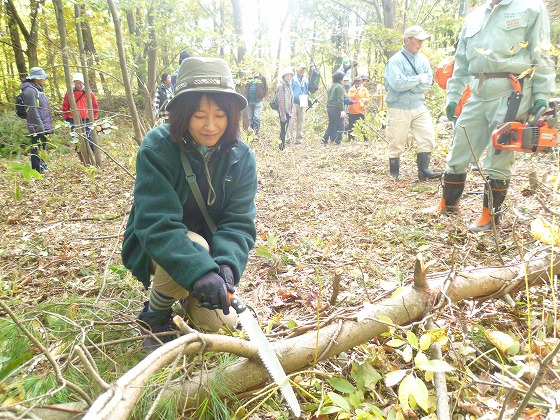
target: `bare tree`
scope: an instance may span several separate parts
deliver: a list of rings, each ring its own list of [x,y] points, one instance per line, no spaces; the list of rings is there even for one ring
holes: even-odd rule
[[[38,66],[38,60],[37,52],[38,42],[38,14],[44,4],[44,0],[31,0],[29,13],[30,29],[28,30],[21,18],[15,5],[13,0],[6,0],[5,5],[8,16],[8,20],[10,31],[10,36],[13,47],[16,60],[16,63],[21,79],[27,75],[27,67],[23,55],[24,51],[29,63],[29,67]],[[17,26],[26,43],[27,49],[23,50],[19,35],[15,29]]]
[[[246,53],[246,43],[242,19],[242,14],[240,0],[231,0],[232,7],[233,11],[233,17],[236,33],[238,37],[237,58],[237,63],[241,63],[243,60]]]
[[[83,76],[84,74],[84,84],[86,100],[88,112],[88,119],[91,125],[94,120],[94,111],[91,96],[91,92],[89,80],[89,75],[87,69],[87,65],[86,58],[84,54],[84,45],[82,35],[81,20],[81,11],[79,5],[75,4],[74,7],[76,31],[77,35],[79,55]],[[100,150],[98,146],[97,133],[95,129],[90,129],[91,140],[94,145],[94,157],[96,166],[101,166],[101,161]],[[80,148],[83,149],[83,146],[91,150],[88,146],[87,141],[87,135],[80,144]],[[71,89],[67,94],[73,96]],[[87,150],[88,154],[89,156],[89,150]]]
[[[125,88],[127,100],[131,116],[135,134],[135,140],[139,146],[145,133],[141,125],[140,120],[133,96],[132,91],[132,87],[130,82],[130,78],[128,74],[128,68],[123,43],[123,38],[121,26],[121,19],[119,14],[117,11],[113,0],[107,0],[114,24],[119,57],[119,61],[122,73],[124,86]]]
[[[62,2],[62,0],[53,0],[54,9],[56,17],[57,25],[60,38],[60,42],[62,54],[62,59],[65,76],[66,88],[74,121],[76,122],[80,121],[80,116],[72,90],[72,80],[68,55],[68,47],[66,37],[66,27]],[[79,144],[79,152],[81,160],[86,164],[91,165],[95,163],[85,135],[85,128],[80,124],[76,124],[74,129],[83,140]]]

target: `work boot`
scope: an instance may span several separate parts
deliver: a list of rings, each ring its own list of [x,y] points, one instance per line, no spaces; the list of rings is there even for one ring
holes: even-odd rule
[[[399,176],[400,166],[400,158],[398,157],[396,158],[391,158],[389,159],[390,167],[390,174],[393,179],[397,180]]]
[[[423,210],[424,213],[431,213],[444,212],[457,211],[458,209],[460,199],[464,190],[467,174],[450,174],[446,172],[443,175],[443,191],[441,200],[437,205]]]
[[[431,152],[421,152],[423,153],[417,153],[418,177],[421,182],[427,179],[435,179],[441,177],[442,172],[433,172],[429,169],[429,165],[431,157]]]
[[[149,330],[154,334],[171,331],[174,324],[171,318],[171,309],[164,311],[149,311],[149,302],[144,302],[144,307],[138,318],[142,327]],[[152,350],[161,345],[160,340],[163,344],[172,341],[175,337],[171,335],[167,335],[159,337],[159,341],[154,337],[145,338],[143,342],[144,347]]]
[[[505,199],[509,185],[510,180],[501,180],[489,179],[485,185],[485,189],[483,203],[483,208],[482,213],[478,219],[469,226],[469,230],[476,232],[486,231],[487,230],[492,229],[493,220],[496,225],[499,221],[501,207]],[[489,185],[491,191],[492,203],[490,203]],[[491,214],[489,209],[493,207],[493,213]]]

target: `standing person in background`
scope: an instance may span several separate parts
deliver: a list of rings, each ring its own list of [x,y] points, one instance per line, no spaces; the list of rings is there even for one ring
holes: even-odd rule
[[[432,172],[429,167],[432,152],[435,147],[435,132],[430,113],[424,103],[425,99],[424,91],[432,87],[433,81],[433,75],[428,58],[419,52],[425,40],[431,38],[421,26],[416,25],[408,28],[404,32],[403,49],[390,58],[385,69],[385,85],[387,92],[386,100],[388,107],[387,115],[386,136],[389,143],[389,151],[390,175],[395,180],[399,178],[400,162],[400,156],[405,151],[409,130],[417,141],[417,155],[418,177],[420,181],[441,177],[441,172]]]
[[[369,78],[367,75],[363,75],[361,76],[360,76],[362,80],[362,86],[367,89],[369,84],[370,79]]]
[[[231,71],[227,63],[221,58],[191,57],[184,61],[178,74],[175,95],[169,104],[170,122],[156,127],[147,133],[137,153],[134,199],[124,236],[121,254],[123,263],[150,292],[139,317],[142,324],[154,333],[168,331],[173,328],[172,307],[178,300],[197,328],[213,332],[223,328],[234,329],[237,323],[237,314],[228,306],[228,292],[233,294],[246,266],[249,252],[255,243],[256,231],[254,220],[256,209],[254,199],[257,189],[257,177],[255,156],[248,146],[240,140],[240,114],[247,104],[246,99],[236,91]],[[184,166],[191,165],[196,185],[192,187],[185,175]],[[145,347],[153,347],[159,344],[154,337],[144,340]],[[212,229],[200,208],[205,208],[216,229]],[[195,191],[200,192],[200,205],[195,197]],[[166,335],[160,341],[170,341],[173,337]]]
[[[289,144],[292,139],[294,139],[294,144],[300,144],[302,140],[302,134],[305,121],[306,111],[308,107],[309,95],[309,82],[305,75],[306,66],[302,62],[296,66],[296,74],[292,79],[291,84],[294,100],[294,115],[289,124],[287,131],[287,143]],[[294,128],[295,126],[295,140],[293,134]]]
[[[74,83],[73,94],[81,121],[80,120],[79,125],[85,125],[85,131],[88,143],[92,151],[94,150],[94,146],[91,135],[91,125],[89,119],[89,115],[83,74],[78,72],[73,74],[73,81]],[[71,130],[74,131],[75,124],[69,101],[68,93],[66,93],[63,100],[62,109],[64,113],[64,118],[70,125]],[[90,92],[90,96],[94,115],[94,119],[98,119],[99,107],[96,98],[93,92]]]
[[[352,104],[348,105],[348,117],[349,119],[348,136],[349,141],[355,137],[352,131],[355,123],[359,120],[364,118],[366,104],[368,104],[370,100],[370,96],[368,90],[363,85],[362,77],[356,77],[354,80],[354,85],[350,89],[347,96],[355,102]]]
[[[179,61],[178,59],[179,66],[172,72],[171,77],[171,82],[174,87],[175,87],[176,83],[176,79],[181,65],[183,61],[187,58],[191,57],[190,53],[186,51],[181,51],[179,57]]]
[[[279,109],[278,109],[280,121],[280,138],[281,142],[279,146],[280,150],[284,150],[286,143],[286,138],[287,132],[290,126],[290,121],[294,112],[294,98],[291,85],[293,76],[293,71],[291,68],[287,68],[282,72],[282,76],[280,82],[277,87],[276,92],[278,99]]]
[[[45,153],[47,141],[47,135],[53,133],[52,118],[51,110],[48,99],[43,90],[45,82],[48,76],[42,67],[32,67],[28,75],[21,85],[21,89],[23,93],[23,103],[26,108],[27,114],[26,120],[29,134],[31,138],[32,147],[30,152],[31,156],[31,168],[42,174],[49,169],[41,154]]]
[[[443,193],[440,202],[425,212],[438,212],[457,209],[465,186],[469,164],[474,159],[478,160],[486,149],[483,169],[488,180],[485,184],[482,212],[479,218],[469,226],[470,230],[477,232],[491,229],[494,222],[498,221],[501,208],[506,196],[512,174],[515,152],[504,150],[495,155],[491,136],[496,127],[505,122],[513,89],[509,79],[510,75],[518,76],[528,71],[528,77],[519,78],[523,96],[515,116],[509,118],[519,121],[526,121],[528,114],[534,115],[542,108],[548,106],[548,99],[556,93],[555,78],[555,68],[550,56],[550,27],[547,9],[541,0],[491,0],[475,9],[466,17],[459,38],[452,77],[447,81],[447,102],[446,113],[450,121],[454,121],[456,108],[466,87],[470,87],[471,93],[458,118],[451,149],[447,157],[447,164],[443,179]],[[475,154],[473,158],[471,146]]]
[[[171,100],[174,96],[174,87],[171,80],[171,75],[168,73],[163,73],[161,77],[161,83],[156,89],[154,100],[154,109],[157,121],[156,124],[161,124],[169,122],[169,114],[167,110],[167,105]]]
[[[266,77],[259,73],[257,73],[249,79],[247,83],[242,86],[241,92],[248,101],[248,105],[247,109],[250,126],[257,138],[258,136],[260,125],[260,121],[263,105],[263,100],[268,91],[268,86]]]
[[[328,91],[327,107],[328,121],[328,125],[323,138],[323,142],[326,146],[330,140],[339,145],[342,140],[342,134],[344,131],[344,121],[346,114],[344,110],[344,103],[345,95],[343,85],[344,73],[338,71],[333,74],[332,83]]]

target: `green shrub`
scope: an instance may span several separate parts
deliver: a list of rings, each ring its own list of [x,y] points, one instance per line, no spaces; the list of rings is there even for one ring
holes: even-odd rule
[[[28,136],[28,132],[25,121],[17,116],[13,110],[9,109],[0,114],[0,155],[4,158],[19,157],[30,144],[30,139]]]

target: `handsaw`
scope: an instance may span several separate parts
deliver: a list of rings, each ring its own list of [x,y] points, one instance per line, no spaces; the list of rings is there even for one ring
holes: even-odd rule
[[[295,417],[300,417],[301,411],[299,404],[289,381],[275,353],[262,330],[260,328],[257,321],[240,298],[232,293],[228,293],[229,303],[232,308],[237,312],[238,318],[247,334],[251,342],[257,346],[259,355],[265,367],[274,381],[279,387],[280,390]]]

